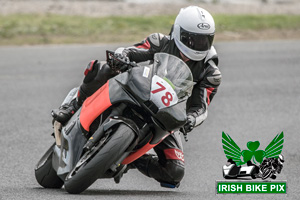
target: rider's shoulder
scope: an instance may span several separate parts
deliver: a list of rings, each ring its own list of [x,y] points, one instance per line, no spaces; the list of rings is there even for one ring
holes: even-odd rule
[[[150,41],[151,43],[152,44],[158,47],[162,45],[161,44],[165,41],[163,40],[167,40],[167,36],[161,33],[152,33],[152,34],[148,36],[149,43]]]
[[[211,46],[211,48],[208,53],[205,59],[205,63],[209,63],[207,64],[218,66],[219,61],[218,57],[217,52],[214,46]],[[212,60],[213,62],[213,63],[211,62]]]
[[[210,84],[216,86],[220,85],[222,76],[220,71],[217,65],[218,65],[218,58],[217,53],[213,45],[208,53],[207,57],[205,58],[206,68],[206,78]]]

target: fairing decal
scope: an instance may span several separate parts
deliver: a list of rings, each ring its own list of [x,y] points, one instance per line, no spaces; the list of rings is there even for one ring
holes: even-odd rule
[[[152,79],[151,92],[150,99],[159,109],[168,107],[174,105],[178,102],[178,98],[175,91],[174,90],[171,85],[173,83],[170,83],[162,78],[156,75],[154,75]]]
[[[95,119],[103,112],[112,105],[109,95],[109,81],[105,84],[93,94],[93,95],[86,99],[82,106],[82,109],[80,115],[80,122],[83,128],[87,131],[89,131],[90,126]]]
[[[152,144],[151,143],[153,140],[153,138],[145,145],[141,148],[137,150],[138,151],[132,153],[123,160],[122,164],[128,164],[134,161],[139,158],[145,154],[150,150],[156,146],[161,142],[168,136],[170,135],[170,132],[167,133],[169,134],[167,134],[162,138],[161,139],[159,142]]]
[[[122,164],[128,164],[134,161],[139,158],[147,152],[156,146],[158,144],[153,144],[147,143],[147,144],[137,151],[132,153],[127,157],[123,160]]]

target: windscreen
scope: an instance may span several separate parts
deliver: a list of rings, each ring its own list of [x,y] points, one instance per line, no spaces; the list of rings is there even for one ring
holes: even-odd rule
[[[186,96],[190,96],[192,92],[193,86],[194,85],[193,80],[192,74],[188,66],[180,59],[175,56],[169,54],[163,53],[157,53],[154,57],[154,65],[157,70],[156,75],[160,77],[170,84],[172,88],[173,88],[177,95],[178,99],[180,99]]]

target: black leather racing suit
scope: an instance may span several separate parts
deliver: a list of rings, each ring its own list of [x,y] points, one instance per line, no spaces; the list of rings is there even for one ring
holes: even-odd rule
[[[154,148],[157,156],[147,155],[143,156],[134,162],[135,166],[144,174],[157,180],[162,183],[166,183],[177,186],[182,179],[184,174],[184,159],[181,139],[178,132],[169,136],[162,142]],[[205,59],[200,61],[194,61],[190,60],[186,62],[190,69],[193,75],[193,79],[195,83],[192,95],[188,100],[187,105],[187,113],[195,117],[196,119],[196,126],[202,123],[207,118],[207,108],[216,93],[221,81],[221,74],[217,66],[218,62],[218,57],[213,46]],[[171,36],[166,36],[162,34],[157,33],[152,34],[140,43],[136,44],[132,47],[124,48],[120,48],[115,51],[129,57],[130,61],[141,62],[151,60],[153,60],[154,54],[158,52],[163,52],[174,55],[181,59],[180,52]],[[115,76],[107,65],[96,64],[90,63],[87,68],[85,75],[86,75],[82,85],[80,87],[79,93],[85,96],[90,96],[110,78]]]

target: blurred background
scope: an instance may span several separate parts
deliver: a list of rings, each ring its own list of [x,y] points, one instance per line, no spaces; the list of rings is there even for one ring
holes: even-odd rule
[[[180,9],[189,5],[196,5],[204,8],[210,12],[214,17],[216,22],[216,41],[224,40],[259,39],[287,39],[300,38],[300,0],[146,0],[111,0],[111,1],[99,0],[0,0],[0,45],[48,44],[75,43],[95,43],[128,42],[139,41],[146,36],[154,32],[168,33]]]
[[[299,65],[300,45],[300,0],[109,0],[0,0],[0,114],[0,155],[2,167],[0,171],[0,200],[21,200],[26,199],[47,200],[120,199],[124,200],[165,199],[250,199],[300,199],[299,190],[300,180],[296,174],[300,172],[299,139],[300,97],[300,69]],[[216,33],[214,43],[220,59],[219,67],[222,73],[222,83],[209,108],[209,115],[205,122],[189,134],[189,142],[184,144],[186,172],[180,188],[174,190],[162,188],[154,179],[147,178],[136,170],[131,170],[122,179],[120,184],[116,185],[112,179],[98,181],[81,195],[68,195],[65,190],[47,190],[38,185],[34,176],[34,166],[49,146],[53,143],[51,110],[59,106],[68,92],[81,84],[84,70],[91,59],[105,60],[105,49],[114,50],[119,47],[126,46],[139,42],[152,33],[159,32],[168,35],[180,8],[195,5],[205,8],[213,15],[216,25]],[[216,195],[215,180],[224,180],[221,168],[227,161],[222,146],[222,131],[231,136],[243,151],[248,141],[260,141],[262,151],[278,133],[284,132],[285,136],[283,151],[286,160],[282,173],[276,180],[286,180],[288,185],[288,195],[264,195],[260,194],[232,195]]]

